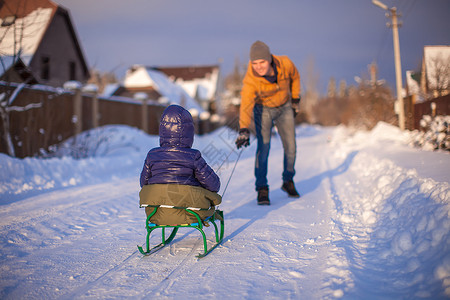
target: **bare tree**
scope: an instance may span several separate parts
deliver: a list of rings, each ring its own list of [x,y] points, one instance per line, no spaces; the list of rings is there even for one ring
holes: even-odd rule
[[[372,129],[378,122],[383,121],[392,124],[396,123],[396,116],[394,110],[394,100],[390,90],[385,84],[377,85],[368,85],[363,82],[357,88],[356,93],[354,93],[348,98],[349,104],[346,113],[348,116],[347,123],[355,128]]]
[[[233,71],[228,75],[224,78],[225,88],[229,91],[230,91],[233,96],[239,97],[241,89],[242,89],[242,81],[245,74],[246,69],[247,65],[245,64],[241,64],[238,57],[236,57],[235,60]]]
[[[22,107],[13,105],[17,96],[26,85],[34,81],[34,79],[23,60],[24,53],[29,45],[25,41],[33,38],[35,33],[32,27],[40,22],[40,11],[21,18],[16,17],[22,15],[25,8],[26,1],[13,2],[3,3],[6,16],[1,19],[0,30],[0,78],[1,82],[0,87],[0,113],[2,133],[1,136],[6,145],[7,153],[11,156],[15,157],[15,152],[10,130],[10,113],[13,111],[25,111],[33,108],[40,107],[40,104],[30,104]],[[20,84],[12,84],[15,82],[20,82]]]
[[[428,82],[430,82],[429,90],[433,95],[435,97],[446,95],[450,92],[450,56],[445,57],[440,53],[434,57],[430,59],[430,69],[427,75],[428,77]]]
[[[238,119],[240,102],[240,95],[242,87],[242,81],[245,75],[245,72],[247,68],[247,64],[242,64],[237,56],[234,65],[233,71],[224,78],[225,91],[221,97],[223,106],[222,110],[224,113],[226,121],[226,125],[231,128],[237,130],[239,129]]]
[[[304,113],[304,121],[311,123],[317,123],[317,116],[314,112],[314,108],[317,104],[319,100],[318,81],[319,83],[319,73],[316,72],[314,58],[310,57],[307,62],[306,68],[306,72],[299,70],[305,84],[302,88],[303,94],[301,102],[301,109]]]
[[[370,79],[358,78],[358,86],[351,86],[347,89],[345,85],[341,80],[339,95],[338,96],[330,94],[326,97],[321,99],[314,107],[313,111],[318,123],[327,126],[333,126],[342,124],[361,129],[372,129],[378,122],[383,121],[394,125],[396,121],[396,116],[394,112],[394,100],[390,90],[383,80],[374,80],[374,76],[370,76]]]
[[[331,98],[337,97],[335,96],[337,95],[336,88],[336,81],[333,76],[332,78],[330,78],[327,89],[327,96]]]
[[[102,93],[107,85],[117,83],[118,81],[115,74],[112,72],[100,72],[100,71],[96,69],[92,69],[90,73],[92,75],[91,76],[87,83],[90,84],[95,84],[98,88],[98,93]]]
[[[338,97],[340,98],[344,98],[347,94],[347,84],[345,80],[343,79],[342,78],[339,84],[339,92]]]

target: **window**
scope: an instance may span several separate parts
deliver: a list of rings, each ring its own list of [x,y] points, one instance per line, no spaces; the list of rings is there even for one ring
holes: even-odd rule
[[[46,56],[43,56],[41,59],[41,78],[44,80],[49,80],[50,78],[50,58]]]
[[[72,62],[69,62],[69,80],[76,80],[76,63],[74,61],[70,61]]]

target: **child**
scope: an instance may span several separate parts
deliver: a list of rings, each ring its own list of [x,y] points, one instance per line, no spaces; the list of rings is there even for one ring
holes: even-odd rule
[[[181,207],[192,207],[208,209],[194,212],[199,214],[202,220],[214,213],[214,206],[221,203],[221,196],[217,194],[220,188],[220,180],[218,176],[202,157],[200,151],[191,148],[194,140],[194,126],[191,114],[180,105],[170,105],[165,109],[161,118],[159,130],[160,140],[160,147],[154,148],[148,152],[140,177],[140,204],[163,205],[169,205]],[[196,217],[183,209],[163,208],[158,208],[157,213],[151,217],[151,222],[161,225],[173,225],[197,222]],[[147,216],[153,211],[155,207],[146,207]]]

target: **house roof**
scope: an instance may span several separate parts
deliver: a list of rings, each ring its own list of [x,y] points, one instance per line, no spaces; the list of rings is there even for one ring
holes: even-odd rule
[[[21,1],[15,0],[0,1],[0,55],[5,55],[14,56],[18,54],[26,65],[28,65],[39,46],[55,14],[61,14],[66,22],[71,36],[74,42],[78,54],[84,70],[85,74],[89,74],[89,69],[87,65],[85,57],[78,41],[77,35],[73,26],[68,10],[57,4],[49,0],[26,0]],[[14,23],[9,26],[1,26],[3,23],[8,21],[8,17],[15,17]],[[22,48],[20,54],[17,48],[18,44],[17,39],[18,36],[21,40],[20,44]],[[19,26],[24,29],[22,33],[17,35],[17,30],[14,29]]]
[[[45,0],[32,0],[22,1],[16,0],[10,1],[6,0],[4,1],[0,1],[0,18],[4,18],[11,15],[15,15],[18,18],[23,18],[27,16],[38,8],[49,8],[54,11],[59,6],[51,1]]]
[[[200,79],[205,78],[211,75],[214,71],[219,69],[219,65],[206,65],[204,66],[188,66],[166,67],[153,67],[151,68],[165,73],[168,77],[173,78],[174,81],[180,78],[186,81],[190,81],[196,79]]]
[[[107,94],[103,94],[106,96],[119,96],[131,98],[134,98],[136,93],[144,93],[147,95],[148,99],[154,100],[158,100],[158,99],[163,96],[156,90],[152,87],[132,88],[127,88],[121,85],[118,85],[109,95]]]
[[[194,66],[162,67],[152,67],[150,68],[164,73],[174,82],[182,86],[187,93],[193,98],[200,101],[210,101],[215,98],[217,91],[220,66],[218,65],[206,65],[202,66]]]
[[[35,53],[50,22],[58,7],[48,1],[38,0],[32,0],[30,1],[4,1],[0,11],[0,19],[1,23],[0,30],[0,35],[2,38],[0,45],[0,54],[13,56],[18,54],[18,47],[22,47],[20,56],[31,56]],[[8,17],[16,18],[10,26],[3,26]],[[19,29],[24,31],[18,33]],[[27,64],[29,61],[25,61]]]
[[[155,91],[159,93],[162,97],[166,98],[169,103],[178,104],[189,110],[195,109],[199,113],[204,111],[198,103],[179,85],[171,81],[166,74],[153,68],[143,66],[139,65],[135,65],[127,71],[123,86],[130,91],[134,89],[142,89],[146,87],[153,87]]]

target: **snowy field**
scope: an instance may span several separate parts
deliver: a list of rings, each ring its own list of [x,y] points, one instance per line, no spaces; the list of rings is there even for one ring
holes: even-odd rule
[[[139,130],[122,126],[109,126],[90,133],[90,141],[105,140],[102,144],[95,143],[84,145],[86,158],[77,160],[67,157],[44,159],[13,159],[0,153],[0,299],[9,299],[182,299],[450,299],[450,154],[443,152],[425,151],[408,146],[410,135],[381,122],[372,132],[352,132],[344,127],[298,126],[297,131],[298,155],[295,182],[302,197],[298,199],[287,198],[281,190],[282,147],[279,139],[275,134],[270,155],[269,175],[271,206],[256,206],[253,171],[255,142],[243,151],[220,206],[225,215],[225,235],[223,243],[205,258],[199,260],[194,256],[202,250],[200,234],[194,230],[182,229],[171,244],[151,256],[143,257],[135,245],[145,243],[145,212],[138,207],[139,175],[147,150],[158,145],[158,137],[145,135]],[[232,145],[236,134],[220,128],[214,133],[196,138],[194,145],[214,168],[219,170],[223,192],[238,154]],[[211,241],[213,236],[210,228],[206,230]]]

